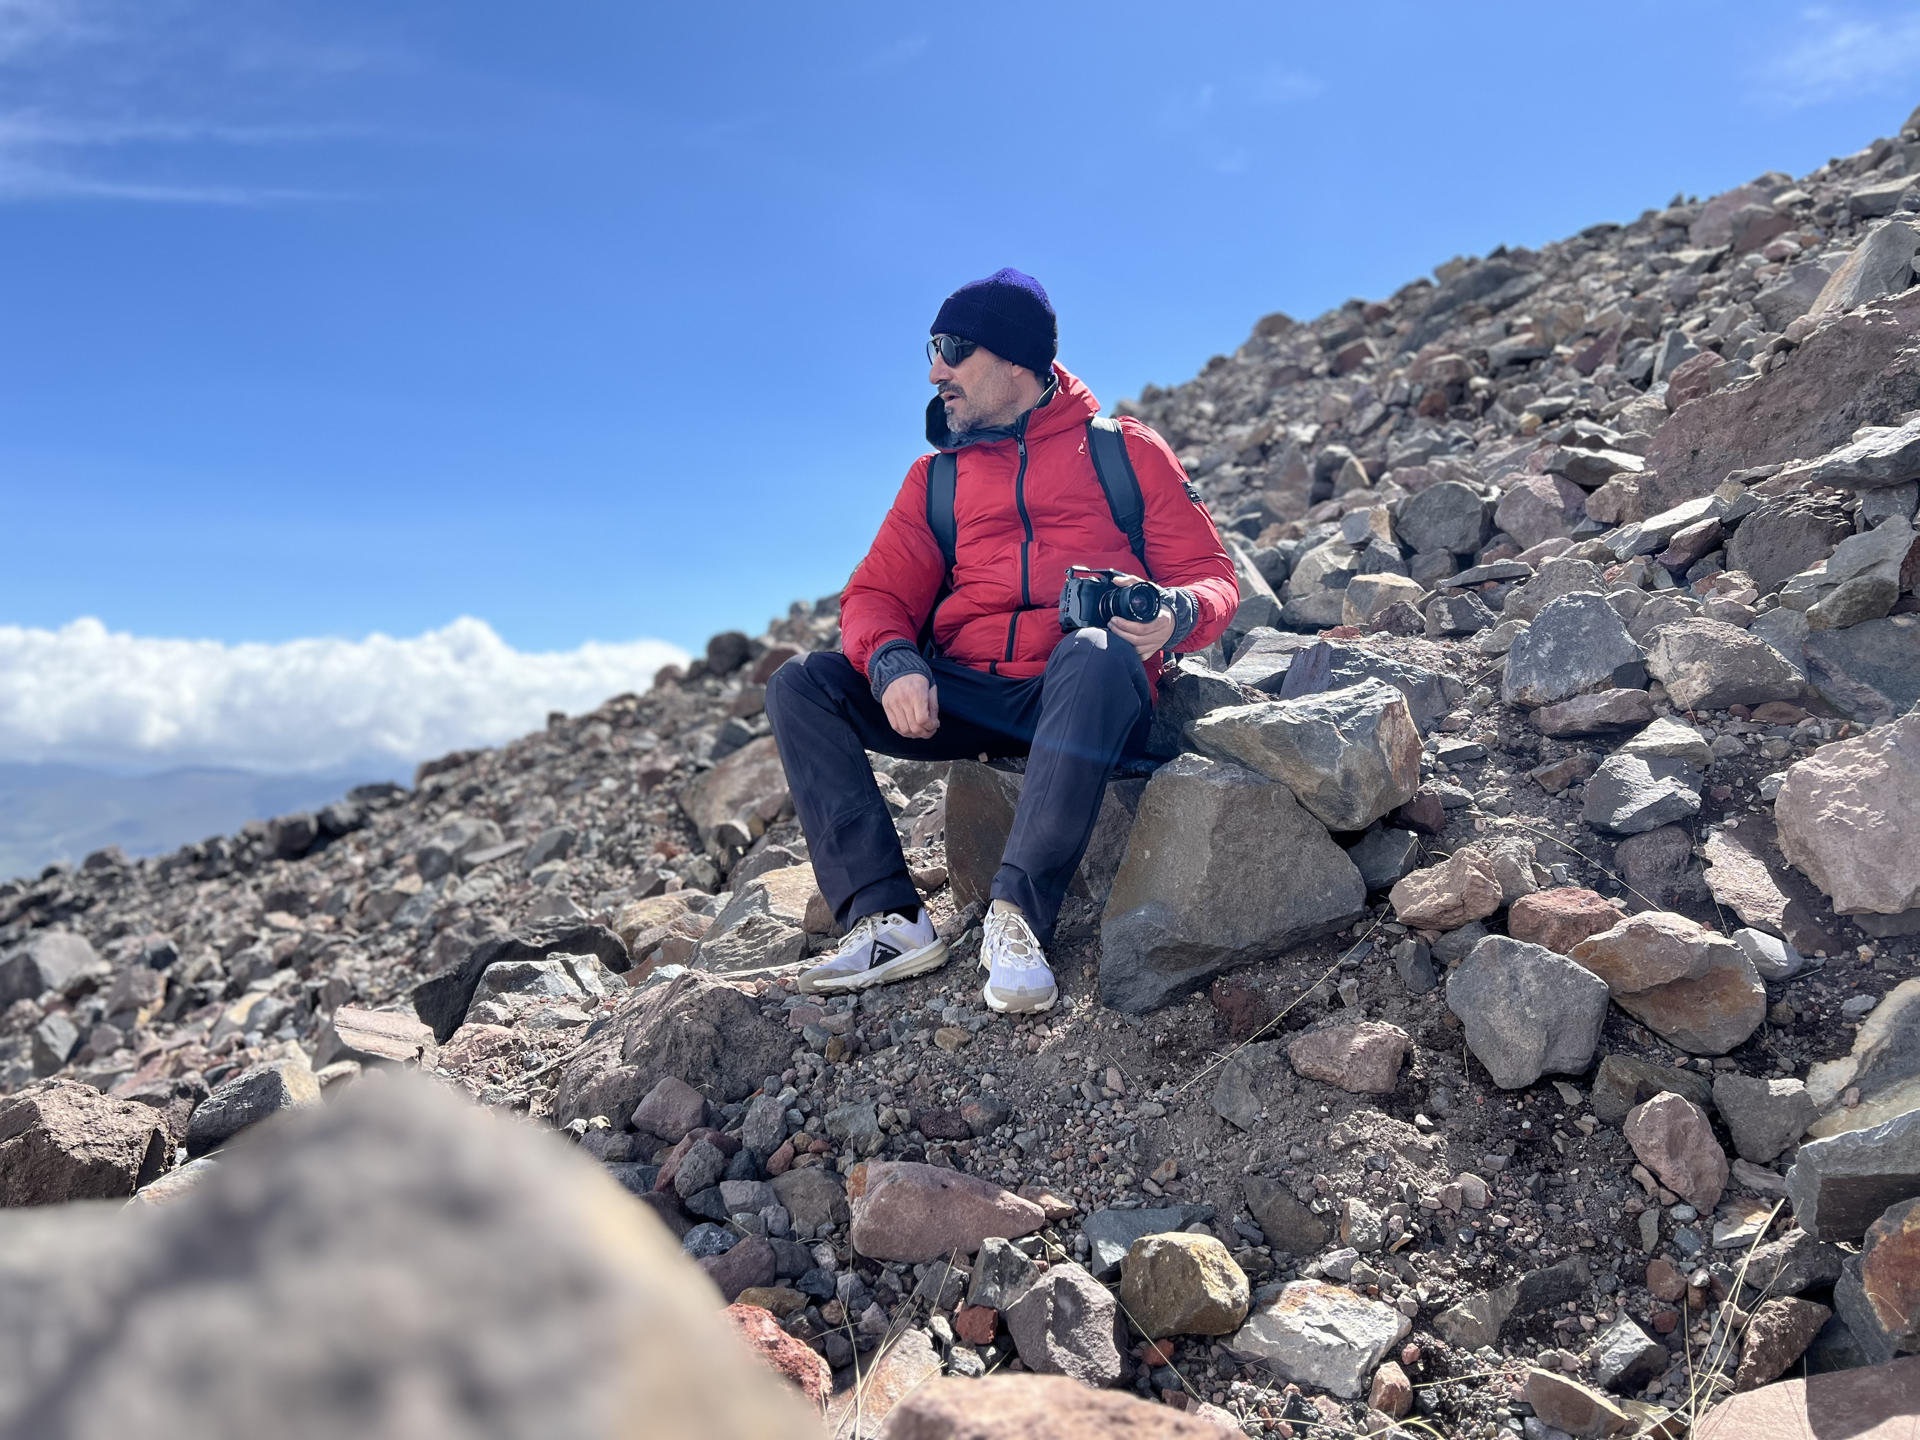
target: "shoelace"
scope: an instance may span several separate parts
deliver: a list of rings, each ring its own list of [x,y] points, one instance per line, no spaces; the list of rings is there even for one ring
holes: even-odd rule
[[[876,915],[871,915],[860,918],[836,951],[836,958],[848,957],[876,938],[884,917]]]
[[[1017,969],[1034,969],[1043,965],[1037,940],[1023,916],[1003,912],[988,914],[985,930],[986,940],[996,959],[1004,960]]]

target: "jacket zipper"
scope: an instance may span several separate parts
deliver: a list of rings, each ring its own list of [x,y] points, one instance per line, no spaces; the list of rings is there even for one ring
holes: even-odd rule
[[[1024,435],[1016,436],[1019,459],[1015,489],[1016,506],[1022,523],[1025,537],[1020,550],[1022,608],[1032,608],[1029,574],[1029,551],[1034,535],[1030,517],[1024,502],[1024,477],[1027,466],[1027,448],[1024,441]],[[1010,626],[1008,659],[1012,658],[1012,627]]]
[[[1018,620],[1021,612],[1016,610],[1010,618],[1007,641],[1004,659],[1009,662],[1015,659],[1015,640]]]

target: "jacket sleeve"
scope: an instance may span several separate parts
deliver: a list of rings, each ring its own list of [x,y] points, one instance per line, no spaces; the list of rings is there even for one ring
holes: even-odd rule
[[[1235,568],[1205,507],[1190,493],[1185,472],[1165,441],[1151,428],[1129,416],[1120,421],[1144,500],[1144,534],[1147,564],[1157,585],[1186,589],[1193,598],[1197,614],[1193,626],[1174,648],[1182,653],[1205,649],[1227,629],[1240,601]]]
[[[926,520],[926,486],[931,457],[923,457],[912,465],[866,556],[856,568],[841,597],[841,647],[847,658],[866,676],[870,660],[885,646],[900,640],[915,646],[946,573],[944,558]]]

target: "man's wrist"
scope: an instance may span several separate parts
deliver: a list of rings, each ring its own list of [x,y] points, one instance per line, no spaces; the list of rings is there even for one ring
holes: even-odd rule
[[[1169,650],[1177,648],[1195,628],[1199,619],[1198,601],[1190,590],[1183,588],[1165,588],[1163,592],[1163,606],[1173,617],[1174,627],[1163,647]]]
[[[911,642],[897,638],[882,646],[868,660],[868,672],[872,693],[877,701],[882,699],[886,688],[894,681],[908,674],[919,674],[931,681],[932,671],[926,660]]]

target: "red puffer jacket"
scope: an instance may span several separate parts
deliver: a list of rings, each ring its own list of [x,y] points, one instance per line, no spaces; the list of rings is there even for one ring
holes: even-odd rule
[[[1056,387],[1050,401],[1028,412],[1020,434],[963,445],[958,451],[955,509],[956,555],[951,590],[934,615],[933,638],[939,653],[949,660],[1014,678],[1038,676],[1061,637],[1057,610],[1066,568],[1073,564],[1137,572],[1140,565],[1116,524],[1087,448],[1086,422],[1098,414],[1099,404],[1085,384],[1055,364]],[[1234,567],[1208,514],[1188,493],[1184,471],[1165,442],[1146,424],[1123,417],[1122,429],[1143,495],[1146,558],[1152,581],[1187,588],[1197,600],[1198,620],[1178,649],[1202,650],[1224,631],[1239,602]],[[893,640],[916,642],[945,576],[944,559],[927,519],[928,456],[914,462],[872,546],[842,595],[842,649],[864,674],[870,657]],[[929,406],[929,439],[944,449],[947,437],[937,400]],[[1158,660],[1149,665],[1149,677],[1157,680]]]

